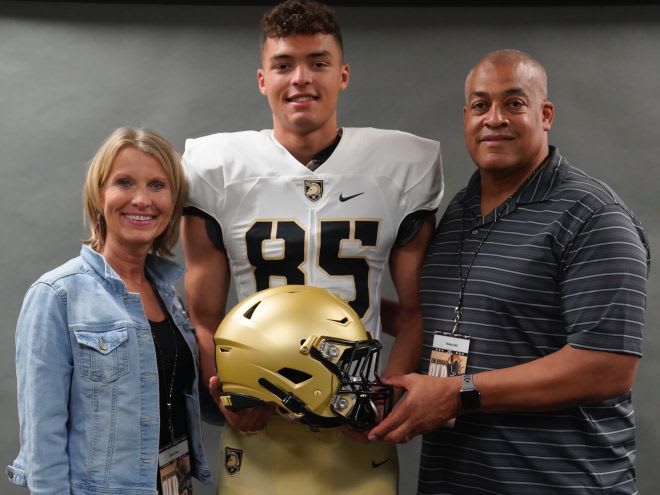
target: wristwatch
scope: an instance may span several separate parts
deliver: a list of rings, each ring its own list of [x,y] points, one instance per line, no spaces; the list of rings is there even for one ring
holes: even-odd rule
[[[475,387],[472,374],[464,374],[462,377],[462,385],[459,393],[461,405],[461,414],[471,414],[479,411],[481,407],[479,390]]]

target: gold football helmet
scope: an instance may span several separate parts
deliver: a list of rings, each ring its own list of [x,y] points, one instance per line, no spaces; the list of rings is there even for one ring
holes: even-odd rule
[[[275,404],[281,414],[293,417],[315,427],[335,426],[345,424],[359,430],[371,429],[377,421],[380,407],[383,416],[390,411],[392,404],[392,387],[382,384],[377,375],[381,344],[366,331],[358,315],[343,301],[326,290],[310,286],[288,285],[259,291],[237,304],[224,318],[214,336],[218,375],[223,390],[221,398],[224,405],[234,410],[269,403]]]

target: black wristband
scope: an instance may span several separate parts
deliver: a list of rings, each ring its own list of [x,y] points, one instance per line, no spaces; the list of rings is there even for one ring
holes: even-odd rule
[[[479,411],[481,407],[480,396],[479,390],[475,387],[472,374],[462,375],[462,385],[459,393],[461,405],[461,414],[471,414]]]

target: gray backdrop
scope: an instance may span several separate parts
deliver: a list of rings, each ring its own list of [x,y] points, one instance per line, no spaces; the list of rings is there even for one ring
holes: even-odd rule
[[[113,128],[123,125],[149,126],[161,132],[182,151],[185,139],[214,132],[270,127],[270,116],[265,99],[257,91],[255,73],[258,67],[257,26],[263,6],[141,6],[28,2],[0,2],[0,210],[2,217],[0,241],[0,331],[3,338],[0,353],[0,465],[10,464],[18,449],[18,427],[15,396],[14,351],[15,322],[25,290],[41,273],[78,254],[83,229],[80,193],[88,159]],[[533,53],[545,64],[550,76],[550,98],[558,107],[551,139],[571,163],[608,182],[627,202],[646,226],[652,246],[660,246],[659,214],[655,205],[660,174],[657,160],[660,122],[660,6],[594,7],[468,7],[410,7],[338,6],[337,10],[343,26],[352,81],[340,104],[340,125],[402,129],[442,141],[447,191],[442,207],[475,169],[464,149],[461,120],[463,80],[468,68],[488,50],[515,47]],[[645,352],[634,389],[638,427],[638,468],[641,493],[653,494],[660,484],[657,466],[660,358],[660,339],[657,335],[659,285],[657,277],[650,278]],[[402,448],[402,494],[415,492],[419,445],[418,440]],[[215,465],[218,431],[207,427],[204,439]],[[0,493],[25,493],[2,479]],[[204,487],[196,493],[209,494],[213,491]]]

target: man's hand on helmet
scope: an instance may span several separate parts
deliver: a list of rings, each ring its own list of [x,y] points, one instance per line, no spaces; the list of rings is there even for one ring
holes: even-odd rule
[[[413,373],[404,375],[384,378],[383,382],[405,391],[404,395],[386,418],[368,433],[370,440],[383,440],[387,442],[400,443],[407,442],[417,435],[429,432],[450,421],[456,417],[459,409],[459,391],[461,387],[461,376],[439,378]]]

